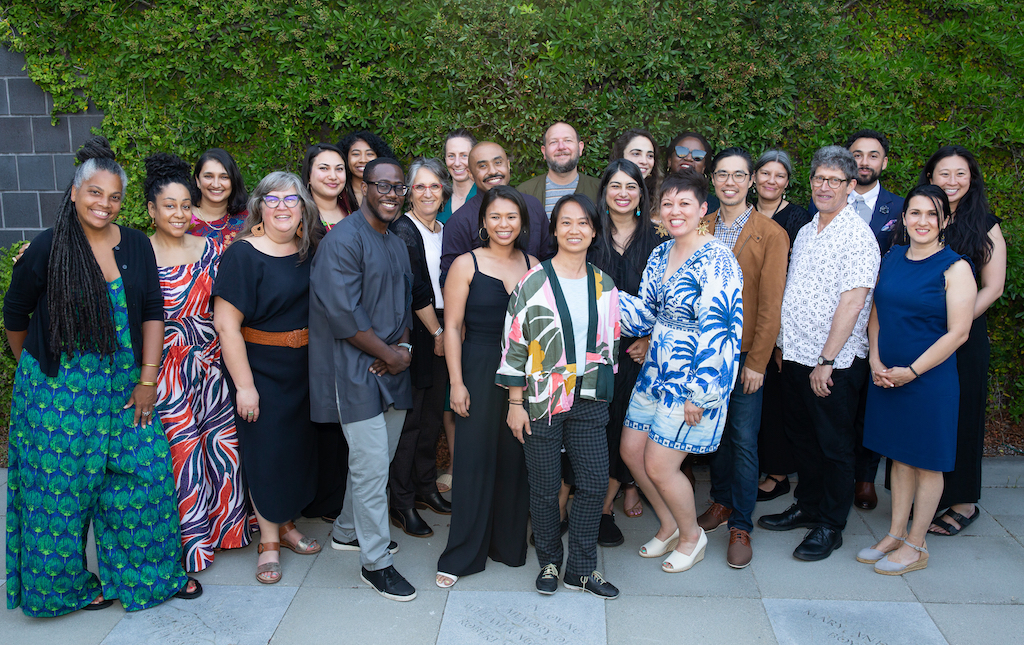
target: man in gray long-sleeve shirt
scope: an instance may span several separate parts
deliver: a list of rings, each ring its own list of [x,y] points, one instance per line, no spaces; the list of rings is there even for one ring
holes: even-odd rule
[[[349,447],[349,477],[343,508],[334,525],[331,545],[337,550],[360,550],[361,578],[386,598],[402,601],[415,599],[415,589],[394,569],[392,555],[397,548],[390,540],[386,491],[390,463],[396,449],[407,410],[412,407],[412,389],[408,368],[411,361],[411,347],[408,342],[412,323],[410,310],[412,275],[408,253],[401,239],[388,233],[388,224],[401,214],[402,199],[408,191],[400,165],[395,159],[377,158],[364,167],[364,206],[335,226],[320,243],[311,269],[310,328],[310,380],[312,420],[321,423],[340,423]]]

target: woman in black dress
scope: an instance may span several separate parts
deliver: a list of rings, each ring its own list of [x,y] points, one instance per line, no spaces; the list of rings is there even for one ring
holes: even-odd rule
[[[261,181],[250,198],[248,219],[237,240],[224,253],[213,291],[215,326],[220,337],[224,361],[229,375],[229,386],[235,405],[243,474],[260,527],[259,559],[256,576],[260,583],[271,584],[281,581],[279,550],[283,546],[299,554],[316,554],[322,546],[301,534],[292,521],[314,497],[317,482],[316,433],[310,421],[308,366],[308,321],[311,248],[308,233],[318,211],[297,175],[273,171]]]
[[[781,360],[781,351],[776,348],[776,360],[769,361],[765,377],[760,431],[758,439],[759,465],[766,476],[759,486],[757,501],[769,501],[790,491],[788,474],[796,470],[792,446],[784,433],[783,424],[783,402],[779,367]],[[754,166],[755,189],[757,196],[755,207],[757,211],[770,217],[784,228],[789,235],[790,249],[800,229],[811,220],[810,214],[802,207],[786,200],[786,193],[793,171],[791,159],[784,150],[772,149],[762,154]]]
[[[494,383],[500,361],[501,339],[510,294],[522,277],[538,261],[525,252],[528,239],[526,205],[519,192],[508,186],[495,186],[484,197],[479,214],[479,232],[485,246],[456,258],[449,271],[444,289],[445,313],[445,352],[451,384],[451,406],[456,414],[455,459],[461,487],[452,490],[452,518],[447,547],[439,559],[436,584],[444,589],[453,586],[459,577],[483,571],[487,557],[515,568],[525,564],[527,550],[526,527],[529,510],[529,490],[523,448],[506,425],[508,398],[506,390]]]
[[[608,165],[601,178],[598,206],[601,222],[601,233],[588,253],[588,260],[610,276],[619,290],[636,296],[647,260],[654,248],[666,240],[656,230],[649,217],[650,199],[639,167],[629,160],[619,158]],[[623,542],[623,536],[614,521],[613,504],[620,487],[624,489],[623,507],[628,517],[638,517],[644,512],[638,491],[628,470],[621,458],[619,448],[623,423],[630,398],[649,345],[650,337],[636,338],[624,337],[620,339],[618,362],[619,368],[615,378],[615,394],[609,408],[609,422],[607,428],[609,463],[609,484],[600,525],[599,542],[600,546],[615,546]]]
[[[919,184],[936,184],[946,193],[952,213],[952,219],[946,230],[946,243],[953,251],[971,258],[977,279],[978,291],[973,314],[974,320],[968,340],[956,352],[960,387],[960,398],[955,469],[944,474],[944,489],[938,508],[947,510],[934,520],[929,533],[939,535],[955,535],[975,520],[979,513],[975,505],[981,495],[981,477],[987,395],[989,351],[985,311],[1003,294],[1006,271],[1006,245],[999,226],[1000,221],[990,210],[980,168],[973,154],[962,146],[953,145],[942,147],[930,157],[921,173]]]

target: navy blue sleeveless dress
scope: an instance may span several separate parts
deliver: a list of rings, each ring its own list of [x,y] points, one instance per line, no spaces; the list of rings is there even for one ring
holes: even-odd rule
[[[936,471],[951,471],[955,465],[959,403],[959,383],[955,353],[944,362],[901,387],[884,389],[871,383],[868,393],[863,446],[895,460],[914,467]],[[944,272],[963,257],[947,247],[924,260],[914,261],[906,257],[907,246],[894,246],[881,262],[874,298],[879,325],[878,344],[880,360],[888,367],[909,365],[948,331]]]

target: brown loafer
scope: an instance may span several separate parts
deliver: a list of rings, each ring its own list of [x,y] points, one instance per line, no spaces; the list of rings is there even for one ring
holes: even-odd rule
[[[730,567],[738,569],[745,568],[750,564],[752,557],[752,550],[749,533],[744,530],[736,528],[730,528],[730,535],[729,544],[727,552],[727,563]]]
[[[719,527],[726,524],[731,514],[732,510],[719,503],[715,502],[701,515],[697,519],[697,523],[706,533],[710,533],[714,531]]]
[[[855,495],[854,504],[859,508],[869,510],[876,508],[878,499],[875,489],[874,483],[870,482],[856,482],[855,487]]]

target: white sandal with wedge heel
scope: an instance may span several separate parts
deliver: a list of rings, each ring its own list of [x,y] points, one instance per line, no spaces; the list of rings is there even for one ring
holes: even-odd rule
[[[692,552],[688,555],[674,549],[669,556],[662,564],[663,571],[671,573],[682,572],[688,570],[703,559],[706,548],[708,542],[705,531],[702,529],[697,543]]]
[[[661,557],[673,549],[678,542],[679,532],[678,527],[675,531],[667,540],[663,541],[655,537],[640,547],[639,552],[640,556],[646,558],[654,558]]]

